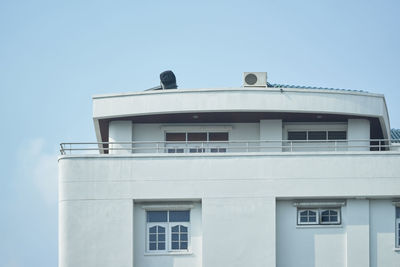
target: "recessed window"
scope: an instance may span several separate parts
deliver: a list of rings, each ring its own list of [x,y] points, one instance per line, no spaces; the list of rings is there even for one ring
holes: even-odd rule
[[[314,209],[303,209],[303,208],[297,210],[297,215],[298,217],[297,221],[298,225],[317,225],[321,224],[322,225],[327,224],[325,225],[334,224],[341,224],[340,215],[340,208],[328,208],[322,209],[324,208]]]
[[[166,149],[166,153],[203,153],[207,152],[218,153],[223,153],[227,152],[227,143],[225,143],[229,140],[229,136],[228,132],[178,132],[174,133],[165,133]]]
[[[169,210],[167,211],[146,211],[147,221],[147,238],[146,251],[150,253],[170,252],[179,251],[189,251],[190,233],[190,210]]]
[[[347,135],[346,131],[288,131],[288,140],[298,141],[305,140],[346,140],[347,136]]]
[[[346,131],[328,131],[328,140],[346,140],[347,138],[347,136]]]
[[[325,131],[309,131],[308,134],[308,140],[326,140],[327,138],[327,132]]]
[[[288,132],[288,140],[307,140],[307,132],[305,131],[292,131]]]

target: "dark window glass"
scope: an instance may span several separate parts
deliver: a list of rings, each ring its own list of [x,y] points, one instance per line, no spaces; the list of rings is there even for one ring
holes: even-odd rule
[[[166,133],[166,141],[186,141],[186,133]]]
[[[149,240],[152,241],[156,241],[156,234],[150,234],[149,236]]]
[[[346,133],[346,131],[329,131],[328,134],[328,139],[331,140],[345,140],[347,138]]]
[[[326,140],[326,131],[309,131],[308,134],[308,140]]]
[[[188,243],[186,242],[181,242],[181,248],[179,249],[187,249],[188,247]]]
[[[396,218],[400,218],[400,207],[396,207]]]
[[[170,211],[169,217],[169,221],[172,222],[189,222],[190,220],[190,211]]]
[[[172,249],[179,249],[179,242],[172,242]]]
[[[178,241],[179,239],[179,235],[177,234],[172,234],[172,241]]]
[[[150,243],[149,245],[149,249],[152,250],[156,250],[156,243]]]
[[[288,132],[288,140],[306,140],[306,133],[307,135],[306,131],[291,131],[293,132]]]
[[[165,242],[161,242],[159,243],[158,244],[158,250],[165,250]]]
[[[188,133],[188,141],[207,141],[207,133]]]
[[[167,222],[167,211],[148,211],[147,214],[147,222]]]
[[[210,132],[209,135],[209,141],[228,141],[228,133],[226,132]]]

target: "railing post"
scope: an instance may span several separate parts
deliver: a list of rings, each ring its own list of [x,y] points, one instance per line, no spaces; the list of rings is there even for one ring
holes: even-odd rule
[[[290,141],[290,152],[293,152],[293,141]]]

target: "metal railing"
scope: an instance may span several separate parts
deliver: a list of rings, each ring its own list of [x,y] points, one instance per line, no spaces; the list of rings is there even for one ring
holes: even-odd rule
[[[361,139],[357,140],[264,140],[243,140],[221,141],[200,141],[196,142],[192,141],[181,142],[161,141],[144,141],[122,142],[102,142],[60,143],[60,151],[62,155],[71,154],[115,154],[138,153],[169,153],[173,154],[178,153],[233,153],[262,152],[310,152],[343,151],[386,151],[395,149],[400,151],[400,146],[394,144],[400,140],[378,139]]]

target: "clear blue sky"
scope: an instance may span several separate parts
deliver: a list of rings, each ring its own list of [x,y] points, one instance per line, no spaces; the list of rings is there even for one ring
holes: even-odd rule
[[[59,142],[95,141],[91,111],[91,96],[96,94],[139,91],[159,84],[159,73],[167,69],[174,70],[180,88],[241,87],[243,71],[268,71],[270,82],[275,83],[355,89],[385,94],[389,110],[392,128],[400,128],[399,88],[400,56],[400,0],[358,1],[339,0],[269,1],[100,1],[41,1],[2,0],[0,4],[0,110],[2,115],[1,132],[2,139],[0,194],[0,266],[10,267],[29,266],[52,267],[57,265],[57,158]]]

